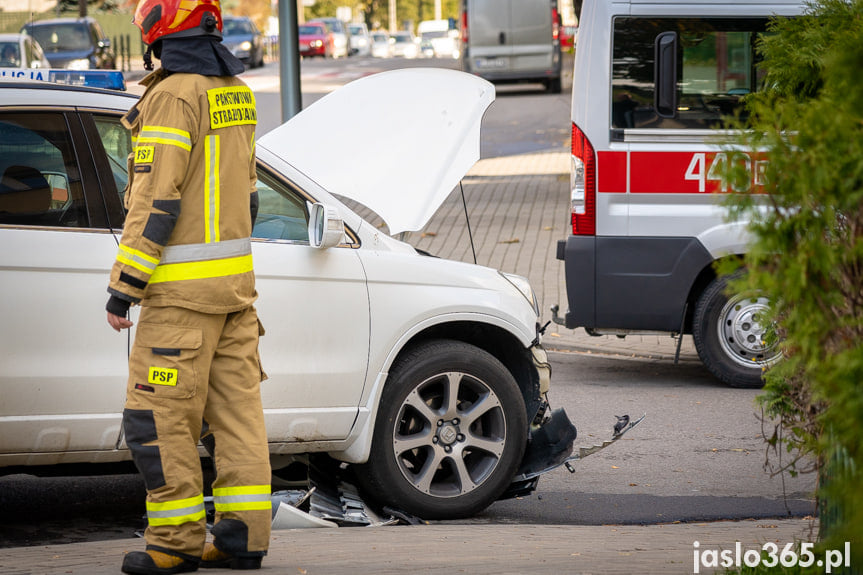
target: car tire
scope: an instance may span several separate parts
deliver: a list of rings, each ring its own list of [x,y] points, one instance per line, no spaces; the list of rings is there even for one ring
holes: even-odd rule
[[[763,386],[763,370],[782,356],[777,344],[764,345],[763,338],[765,329],[760,322],[766,321],[765,315],[769,309],[769,300],[765,296],[751,293],[727,293],[729,283],[741,277],[745,272],[740,270],[732,275],[719,277],[712,281],[698,299],[693,317],[693,337],[699,357],[710,372],[729,386],[740,388],[759,388]]]
[[[508,486],[522,459],[527,439],[527,419],[522,395],[512,374],[492,355],[470,344],[447,340],[435,340],[421,344],[399,358],[392,368],[381,398],[368,463],[355,467],[356,477],[366,496],[381,504],[390,506],[425,519],[452,519],[472,516],[494,502]],[[454,390],[457,401],[447,403],[447,399]]]

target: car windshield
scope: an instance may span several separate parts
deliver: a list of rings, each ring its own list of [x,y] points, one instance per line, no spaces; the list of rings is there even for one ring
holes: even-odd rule
[[[223,23],[223,35],[227,36],[232,35],[245,35],[252,34],[250,22],[243,20],[225,20]]]
[[[0,42],[0,67],[18,67],[20,64],[20,60],[19,47],[17,42]]]
[[[385,34],[372,34],[372,40],[376,42],[387,42],[389,37]]]
[[[56,24],[33,25],[29,29],[29,34],[35,38],[45,52],[53,53],[74,50],[85,50],[91,47],[91,44],[86,24],[80,23],[62,23]]]
[[[349,29],[352,34],[360,34],[364,33],[364,30],[362,26],[349,26]]]
[[[301,35],[319,35],[324,33],[323,27],[317,26],[306,25],[299,27],[298,32]]]
[[[406,34],[398,34],[394,36],[396,42],[399,43],[407,43],[412,42],[412,40],[410,36]]]

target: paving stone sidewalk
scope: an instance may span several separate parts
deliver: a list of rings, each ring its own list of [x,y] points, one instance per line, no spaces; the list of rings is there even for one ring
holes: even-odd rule
[[[434,574],[506,575],[512,574],[675,574],[725,572],[700,565],[695,572],[695,541],[700,552],[723,549],[733,550],[739,540],[742,550],[759,549],[767,542],[776,543],[780,551],[789,541],[814,541],[810,521],[805,519],[772,520],[633,526],[578,526],[443,524],[415,526],[359,527],[274,531],[268,556],[260,573],[297,575]],[[0,549],[0,573],[7,575],[55,575],[66,574],[97,575],[118,573],[125,552],[144,550],[141,538],[63,545]],[[216,573],[225,570],[201,570]]]

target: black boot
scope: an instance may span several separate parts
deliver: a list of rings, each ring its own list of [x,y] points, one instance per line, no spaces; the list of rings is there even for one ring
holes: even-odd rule
[[[205,546],[200,566],[204,568],[230,568],[236,570],[245,570],[260,569],[262,564],[262,556],[256,556],[237,557],[221,551],[212,543],[207,543]]]

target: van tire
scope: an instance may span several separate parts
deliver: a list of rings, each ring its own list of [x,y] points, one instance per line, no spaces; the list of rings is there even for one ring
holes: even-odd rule
[[[548,92],[554,94],[560,94],[562,91],[562,81],[560,77],[552,78],[545,81],[545,85]]]
[[[769,302],[766,297],[755,294],[726,293],[729,283],[743,276],[746,271],[740,270],[733,274],[716,278],[708,286],[698,299],[693,318],[693,338],[700,359],[711,373],[729,386],[739,388],[761,388],[763,384],[763,369],[778,360],[781,354],[775,344],[762,348],[761,343],[763,331],[758,322],[768,310]]]
[[[369,458],[366,464],[354,466],[354,475],[365,496],[382,505],[387,505],[425,519],[452,519],[470,517],[494,502],[509,485],[521,461],[526,446],[528,426],[523,397],[515,379],[499,360],[484,350],[464,342],[448,340],[433,340],[420,344],[400,357],[391,369],[380,401]],[[447,392],[458,391],[459,405],[447,409]],[[479,409],[482,415],[468,423],[467,418]],[[398,443],[416,446],[399,452]],[[496,442],[499,453],[484,451]],[[425,468],[439,460],[436,473]]]

